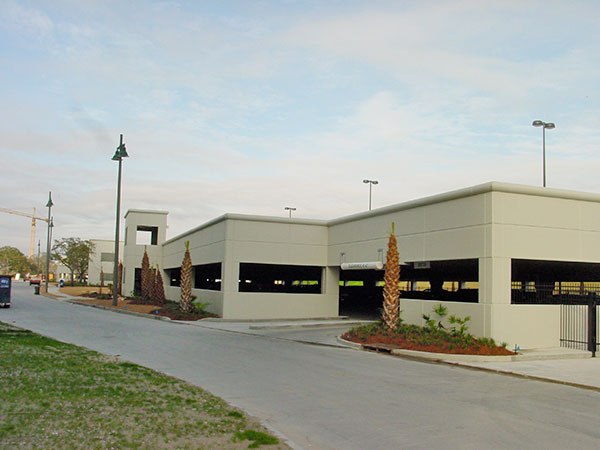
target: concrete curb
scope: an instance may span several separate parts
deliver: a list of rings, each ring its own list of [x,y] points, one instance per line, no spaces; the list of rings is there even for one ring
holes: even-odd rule
[[[343,320],[345,321],[329,322],[316,323],[282,324],[272,324],[250,325],[249,329],[253,330],[274,329],[274,330],[281,329],[295,329],[318,328],[333,327],[362,325],[368,323],[372,323],[372,321],[357,321]]]
[[[337,336],[336,339],[337,343],[345,347],[352,348],[357,350],[361,350],[362,349],[362,345],[361,344],[345,340],[341,336]]]
[[[560,359],[582,359],[591,357],[591,352],[583,353],[565,353],[561,355],[542,354],[530,353],[519,353],[515,355],[485,356],[487,355],[470,355],[450,354],[434,353],[397,349],[393,349],[390,353],[397,356],[409,356],[409,357],[439,361],[456,364],[466,363],[505,362],[530,361]]]
[[[350,318],[347,316],[336,316],[334,317],[319,317],[309,318],[287,319],[226,319],[215,317],[211,317],[200,319],[209,322],[236,323],[258,323],[281,322],[291,322],[314,321],[322,321],[326,320],[333,321],[345,321]]]
[[[516,355],[503,355],[495,356],[434,353],[402,349],[391,349],[388,351],[382,349],[381,351],[396,356],[406,357],[423,360],[453,364],[475,363],[498,362],[508,362],[531,361],[565,359],[585,359],[593,357],[591,352],[586,351],[566,349],[556,350],[552,349],[548,350],[524,350]],[[358,343],[347,341],[340,336],[336,339],[340,344],[355,348],[362,349],[363,345]]]

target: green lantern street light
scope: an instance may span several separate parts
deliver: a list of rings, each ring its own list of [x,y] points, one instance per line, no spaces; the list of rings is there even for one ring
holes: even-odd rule
[[[47,241],[46,264],[46,270],[45,287],[45,291],[48,292],[49,274],[50,259],[51,245],[51,229],[53,225],[51,218],[51,209],[54,205],[51,196],[51,192],[49,192],[49,198],[46,206],[48,209],[48,218],[47,225],[48,223],[47,232]]]
[[[123,142],[123,136],[121,133],[120,138],[120,143],[116,150],[114,155],[112,158],[113,161],[118,161],[118,175],[117,190],[116,213],[115,242],[114,258],[113,277],[113,293],[112,306],[118,306],[118,288],[117,283],[121,280],[118,280],[119,243],[120,213],[121,184],[122,170],[122,159],[128,157],[125,145]]]
[[[536,120],[532,122],[532,126],[537,127],[542,127],[543,133],[543,187],[546,187],[546,161],[545,140],[545,129],[555,129],[555,123],[547,123],[540,120]]]

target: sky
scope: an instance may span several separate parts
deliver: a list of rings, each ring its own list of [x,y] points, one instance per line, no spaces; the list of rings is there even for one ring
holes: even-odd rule
[[[369,190],[363,179],[379,180],[372,193],[373,209],[492,181],[542,186],[542,129],[531,126],[533,119],[556,123],[556,129],[546,131],[547,186],[554,188],[600,193],[600,94],[600,1],[459,1],[395,1],[309,0],[187,1],[3,0],[0,5],[0,207],[46,216],[48,192],[53,192],[54,238],[114,239],[118,163],[111,160],[122,133],[130,157],[123,161],[121,217],[129,209],[168,210],[168,239],[227,212],[286,217],[285,206],[295,207],[294,217],[326,220],[368,210]],[[15,246],[26,254],[29,248],[30,220],[0,212],[0,246]],[[45,223],[38,221],[37,240],[46,248]]]

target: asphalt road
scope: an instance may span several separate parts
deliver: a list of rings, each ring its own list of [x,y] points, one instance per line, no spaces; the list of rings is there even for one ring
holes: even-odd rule
[[[285,331],[256,336],[142,318],[65,303],[33,295],[33,288],[16,281],[13,285],[13,307],[0,310],[0,320],[64,341],[80,345],[161,371],[198,385],[256,416],[286,437],[298,448],[315,449],[362,449],[453,448],[470,449],[541,448],[545,449],[594,448],[600,447],[600,393],[587,390],[444,365],[426,363],[348,349],[320,346],[280,339],[286,336]]]

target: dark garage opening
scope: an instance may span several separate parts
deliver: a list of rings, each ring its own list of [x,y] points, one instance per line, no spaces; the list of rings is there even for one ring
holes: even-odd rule
[[[322,276],[323,268],[316,266],[283,265],[269,264],[246,263],[240,263],[239,280],[239,292],[260,292],[304,294],[320,294],[322,291]]]
[[[462,260],[451,260],[410,263],[401,266],[400,283],[401,298],[417,299],[437,301],[467,302],[474,303],[478,302],[478,284],[479,276],[477,259],[466,259]],[[341,315],[359,318],[377,319],[381,317],[381,311],[383,300],[383,286],[384,270],[353,270],[345,271],[340,269],[340,295],[339,310]]]
[[[511,304],[559,304],[565,302],[581,302],[582,304],[587,302],[586,296],[591,293],[600,294],[600,264],[594,263],[536,260],[512,259],[511,264],[512,279]]]
[[[194,274],[194,288],[197,289],[220,291],[222,282],[221,277],[222,264],[220,263],[215,263],[193,266]]]

